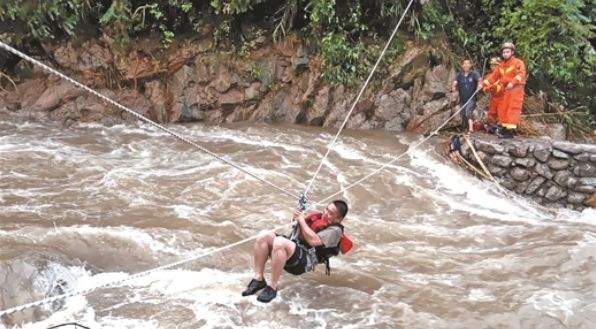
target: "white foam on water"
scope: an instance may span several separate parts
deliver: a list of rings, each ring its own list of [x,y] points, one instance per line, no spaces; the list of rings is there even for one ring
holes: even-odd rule
[[[496,297],[487,290],[485,289],[471,289],[467,297],[467,300],[473,302],[492,302],[496,300]]]
[[[247,133],[239,130],[234,130],[223,127],[218,127],[212,126],[208,127],[204,126],[193,126],[189,127],[176,127],[181,130],[182,130],[185,135],[189,135],[195,137],[201,137],[201,139],[206,139],[211,143],[215,143],[223,141],[230,141],[238,144],[256,146],[264,148],[276,148],[299,153],[308,153],[313,152],[308,148],[301,146],[301,143],[291,144],[272,141],[270,137],[264,137]]]
[[[143,230],[126,226],[112,227],[108,226],[98,227],[84,225],[82,226],[61,227],[49,231],[45,236],[61,236],[65,234],[76,234],[84,236],[89,239],[96,240],[103,236],[114,238],[124,241],[130,241],[141,246],[147,247],[151,250],[154,258],[158,252],[174,255],[182,255],[187,253],[156,239],[155,237]],[[176,232],[168,231],[169,236],[177,233]]]
[[[547,315],[556,318],[566,325],[569,323],[569,319],[575,314],[574,310],[578,309],[578,306],[581,305],[581,301],[577,298],[573,297],[573,293],[564,291],[559,291],[544,289],[534,293],[527,301],[535,310],[543,312]]]
[[[567,209],[559,209],[559,213],[557,215],[554,219],[556,221],[565,222],[580,223],[589,225],[596,226],[596,208],[586,208],[580,212],[574,211]]]
[[[135,244],[145,250],[150,250],[153,257],[163,254],[182,256],[189,255],[192,251],[178,249],[176,245],[172,245],[172,238],[192,240],[192,233],[185,231],[163,230],[159,230],[150,233],[145,230],[135,228],[127,226],[112,227],[108,226],[102,227],[96,227],[85,225],[80,226],[75,226],[48,228],[26,227],[17,230],[7,231],[0,230],[0,236],[7,236],[12,238],[21,237],[39,244],[47,243],[49,239],[59,238],[62,239],[66,236],[80,236],[75,240],[84,240],[99,241],[106,238]]]
[[[371,172],[381,166],[386,165],[386,163],[394,159],[399,153],[392,154],[390,153],[385,153],[381,155],[383,161],[375,160],[372,154],[363,152],[351,146],[344,143],[338,141],[334,147],[334,151],[342,158],[348,160],[360,160],[368,164],[372,165],[369,169]],[[421,176],[419,173],[408,168],[394,164],[387,166],[385,170],[390,170],[392,169],[400,173],[407,173],[416,176]],[[362,148],[366,151],[366,145]]]
[[[54,207],[54,205],[46,204],[35,204],[31,205],[27,204],[14,204],[16,205],[4,206],[0,206],[0,210],[4,215],[8,215],[10,213],[31,213],[40,216],[44,215],[48,209]]]
[[[506,196],[496,193],[492,190],[490,185],[485,186],[472,176],[464,175],[452,166],[447,165],[434,160],[424,151],[416,150],[412,153],[411,162],[413,166],[425,168],[433,177],[433,181],[438,187],[434,190],[427,190],[427,192],[446,203],[453,209],[459,210],[489,218],[508,221],[513,220],[529,221],[533,224],[540,225],[549,217],[536,211],[530,211],[516,203]],[[457,194],[462,196],[456,199]]]

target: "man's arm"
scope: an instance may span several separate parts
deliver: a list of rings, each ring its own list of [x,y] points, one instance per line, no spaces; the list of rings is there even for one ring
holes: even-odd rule
[[[297,221],[300,226],[300,231],[301,229],[302,236],[307,243],[311,246],[314,247],[318,246],[323,245],[323,243],[319,236],[309,227],[305,220],[305,214],[301,213],[297,215],[295,215],[296,222]]]
[[[480,74],[476,71],[474,71],[475,75],[475,79],[476,79],[477,86],[476,90],[478,90],[482,89],[482,77],[480,77]]]
[[[516,64],[516,75],[514,79],[515,84],[522,84],[522,85],[526,83],[526,69],[525,64],[522,60],[518,60]]]
[[[456,89],[458,84],[457,81],[458,80],[454,80],[452,84],[452,92],[456,92],[458,90]]]

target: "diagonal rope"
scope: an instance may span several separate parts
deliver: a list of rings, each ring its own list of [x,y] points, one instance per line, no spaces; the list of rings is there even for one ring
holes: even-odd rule
[[[275,189],[288,196],[299,199],[299,196],[269,181],[255,173],[243,168],[238,164],[215,153],[196,143],[188,138],[173,131],[159,124],[131,109],[92,89],[35,59],[0,41],[0,48],[1,48],[35,65],[39,66],[48,72],[53,74],[67,81],[112,105],[126,112],[173,137],[182,141],[226,164]]]
[[[118,280],[109,282],[86,289],[74,291],[67,293],[43,299],[33,302],[17,306],[4,310],[0,311],[0,317],[16,312],[33,307],[45,305],[63,299],[79,295],[86,295],[97,290],[102,288],[119,286],[129,281],[150,275],[157,272],[175,267],[235,247],[256,239],[259,235],[255,235],[228,245],[223,246],[179,261],[161,266],[131,275],[131,276]],[[374,171],[337,192],[323,199],[316,203],[309,206],[310,209],[315,205],[319,205],[323,202],[360,184],[364,181],[380,172],[397,161],[402,157],[418,147],[435,135],[441,129],[464,108],[472,99],[478,91],[478,89],[467,102],[455,112],[441,125],[427,137],[387,163],[381,166]],[[278,230],[289,226],[291,224],[287,224],[273,229]]]
[[[327,158],[330,152],[347,123],[351,115],[364,92],[376,70],[383,58],[398,30],[405,17],[405,16],[414,0],[410,0],[394,29],[381,53],[368,76],[361,88],[356,98],[352,104],[350,109],[331,143],[328,144],[327,149],[307,187],[303,193],[306,198],[319,173],[322,168],[324,162]]]

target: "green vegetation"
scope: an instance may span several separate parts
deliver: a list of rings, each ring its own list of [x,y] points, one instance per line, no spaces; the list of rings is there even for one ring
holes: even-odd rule
[[[354,84],[360,82],[374,61],[387,37],[407,4],[407,0],[212,0],[208,1],[174,0],[148,1],[122,0],[13,0],[0,3],[0,37],[20,47],[32,49],[49,40],[78,35],[84,30],[110,34],[124,48],[132,38],[155,32],[160,34],[164,48],[181,38],[201,34],[205,26],[212,26],[209,34],[218,47],[233,47],[239,54],[245,54],[255,47],[253,42],[243,34],[246,26],[253,26],[263,36],[278,39],[291,33],[296,34],[306,40],[309,49],[318,53],[323,61],[323,78],[333,83]],[[405,38],[414,38],[422,42],[446,40],[450,43],[452,53],[473,58],[478,63],[491,56],[497,55],[502,41],[514,41],[518,47],[517,54],[527,62],[529,71],[529,88],[545,90],[551,99],[568,108],[588,110],[596,107],[593,95],[596,58],[594,49],[596,0],[482,0],[474,1],[452,0],[416,1],[402,26],[401,35],[388,54],[389,59],[403,50]],[[591,114],[587,120],[594,120],[596,113]]]

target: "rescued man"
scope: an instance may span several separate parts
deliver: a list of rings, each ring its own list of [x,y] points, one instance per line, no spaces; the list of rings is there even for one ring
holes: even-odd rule
[[[328,258],[338,254],[340,241],[344,238],[342,222],[348,211],[347,203],[338,199],[327,205],[323,213],[317,212],[306,213],[295,212],[292,221],[296,221],[299,229],[297,234],[293,234],[292,239],[285,236],[277,235],[272,231],[262,233],[256,240],[253,247],[254,275],[247,288],[242,292],[243,296],[253,295],[262,289],[256,300],[267,303],[277,296],[277,284],[282,273],[282,269],[291,274],[298,275],[314,270],[314,266],[319,263],[325,263],[329,275],[329,263]],[[264,277],[264,269],[268,258],[271,258],[271,268],[270,281],[268,284]]]

